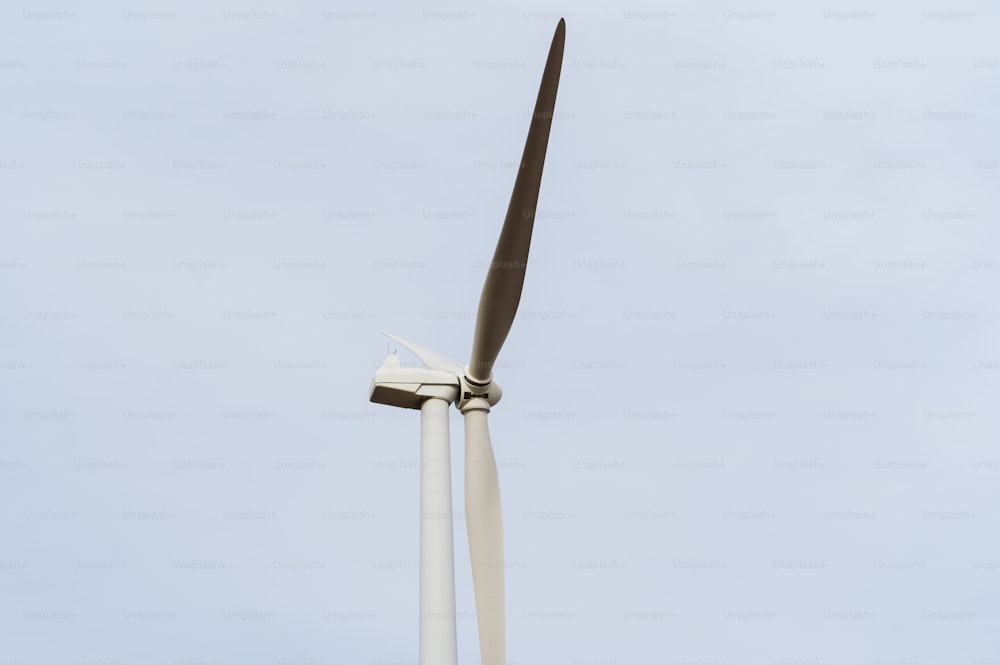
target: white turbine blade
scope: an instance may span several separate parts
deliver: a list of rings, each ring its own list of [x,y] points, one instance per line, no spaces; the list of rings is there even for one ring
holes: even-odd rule
[[[472,409],[464,412],[466,435],[466,516],[476,602],[482,665],[506,665],[505,634],[505,604],[502,513],[497,468],[490,440],[487,421],[487,409]]]
[[[383,335],[395,341],[407,349],[412,353],[429,369],[450,372],[458,374],[462,373],[464,369],[460,364],[442,355],[422,347],[414,343],[397,336],[384,332]]]
[[[560,74],[565,40],[565,21],[560,19],[554,35],[543,74],[518,173],[502,229],[483,289],[479,305],[468,377],[479,383],[487,384],[492,375],[492,368],[512,325],[521,297],[542,174]]]

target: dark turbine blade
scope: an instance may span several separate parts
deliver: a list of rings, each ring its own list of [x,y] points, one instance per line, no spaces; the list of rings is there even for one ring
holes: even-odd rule
[[[560,74],[565,38],[565,22],[561,19],[555,31],[542,79],[519,170],[504,223],[482,293],[477,317],[472,355],[469,367],[469,379],[483,383],[490,381],[493,366],[512,325],[521,297],[540,185]]]

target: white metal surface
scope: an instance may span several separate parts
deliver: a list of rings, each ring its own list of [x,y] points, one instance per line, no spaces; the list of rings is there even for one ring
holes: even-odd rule
[[[457,653],[453,526],[451,480],[449,421],[450,400],[434,397],[425,400],[421,406],[420,540],[420,598],[419,665],[457,665]]]

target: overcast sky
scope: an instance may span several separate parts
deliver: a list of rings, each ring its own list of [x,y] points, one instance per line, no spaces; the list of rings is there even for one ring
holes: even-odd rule
[[[478,298],[506,207],[552,33],[560,16],[568,21],[564,64],[521,309],[495,371],[505,396],[490,416],[506,516],[508,655],[512,665],[977,664],[1000,661],[1000,518],[998,248],[1000,21],[993,3],[575,3],[480,6],[311,2],[37,3],[17,0],[0,11],[0,546],[0,664],[411,664],[418,658],[419,414],[368,403],[369,382],[388,351],[383,329],[467,363]],[[465,522],[461,415],[452,409],[459,662],[479,660]]]

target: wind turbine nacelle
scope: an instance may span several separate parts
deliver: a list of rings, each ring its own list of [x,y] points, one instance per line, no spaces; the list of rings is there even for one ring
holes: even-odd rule
[[[438,398],[450,402],[455,401],[459,390],[459,378],[453,373],[422,368],[402,367],[397,356],[391,354],[376,373],[370,387],[370,402],[418,410],[427,398]]]

